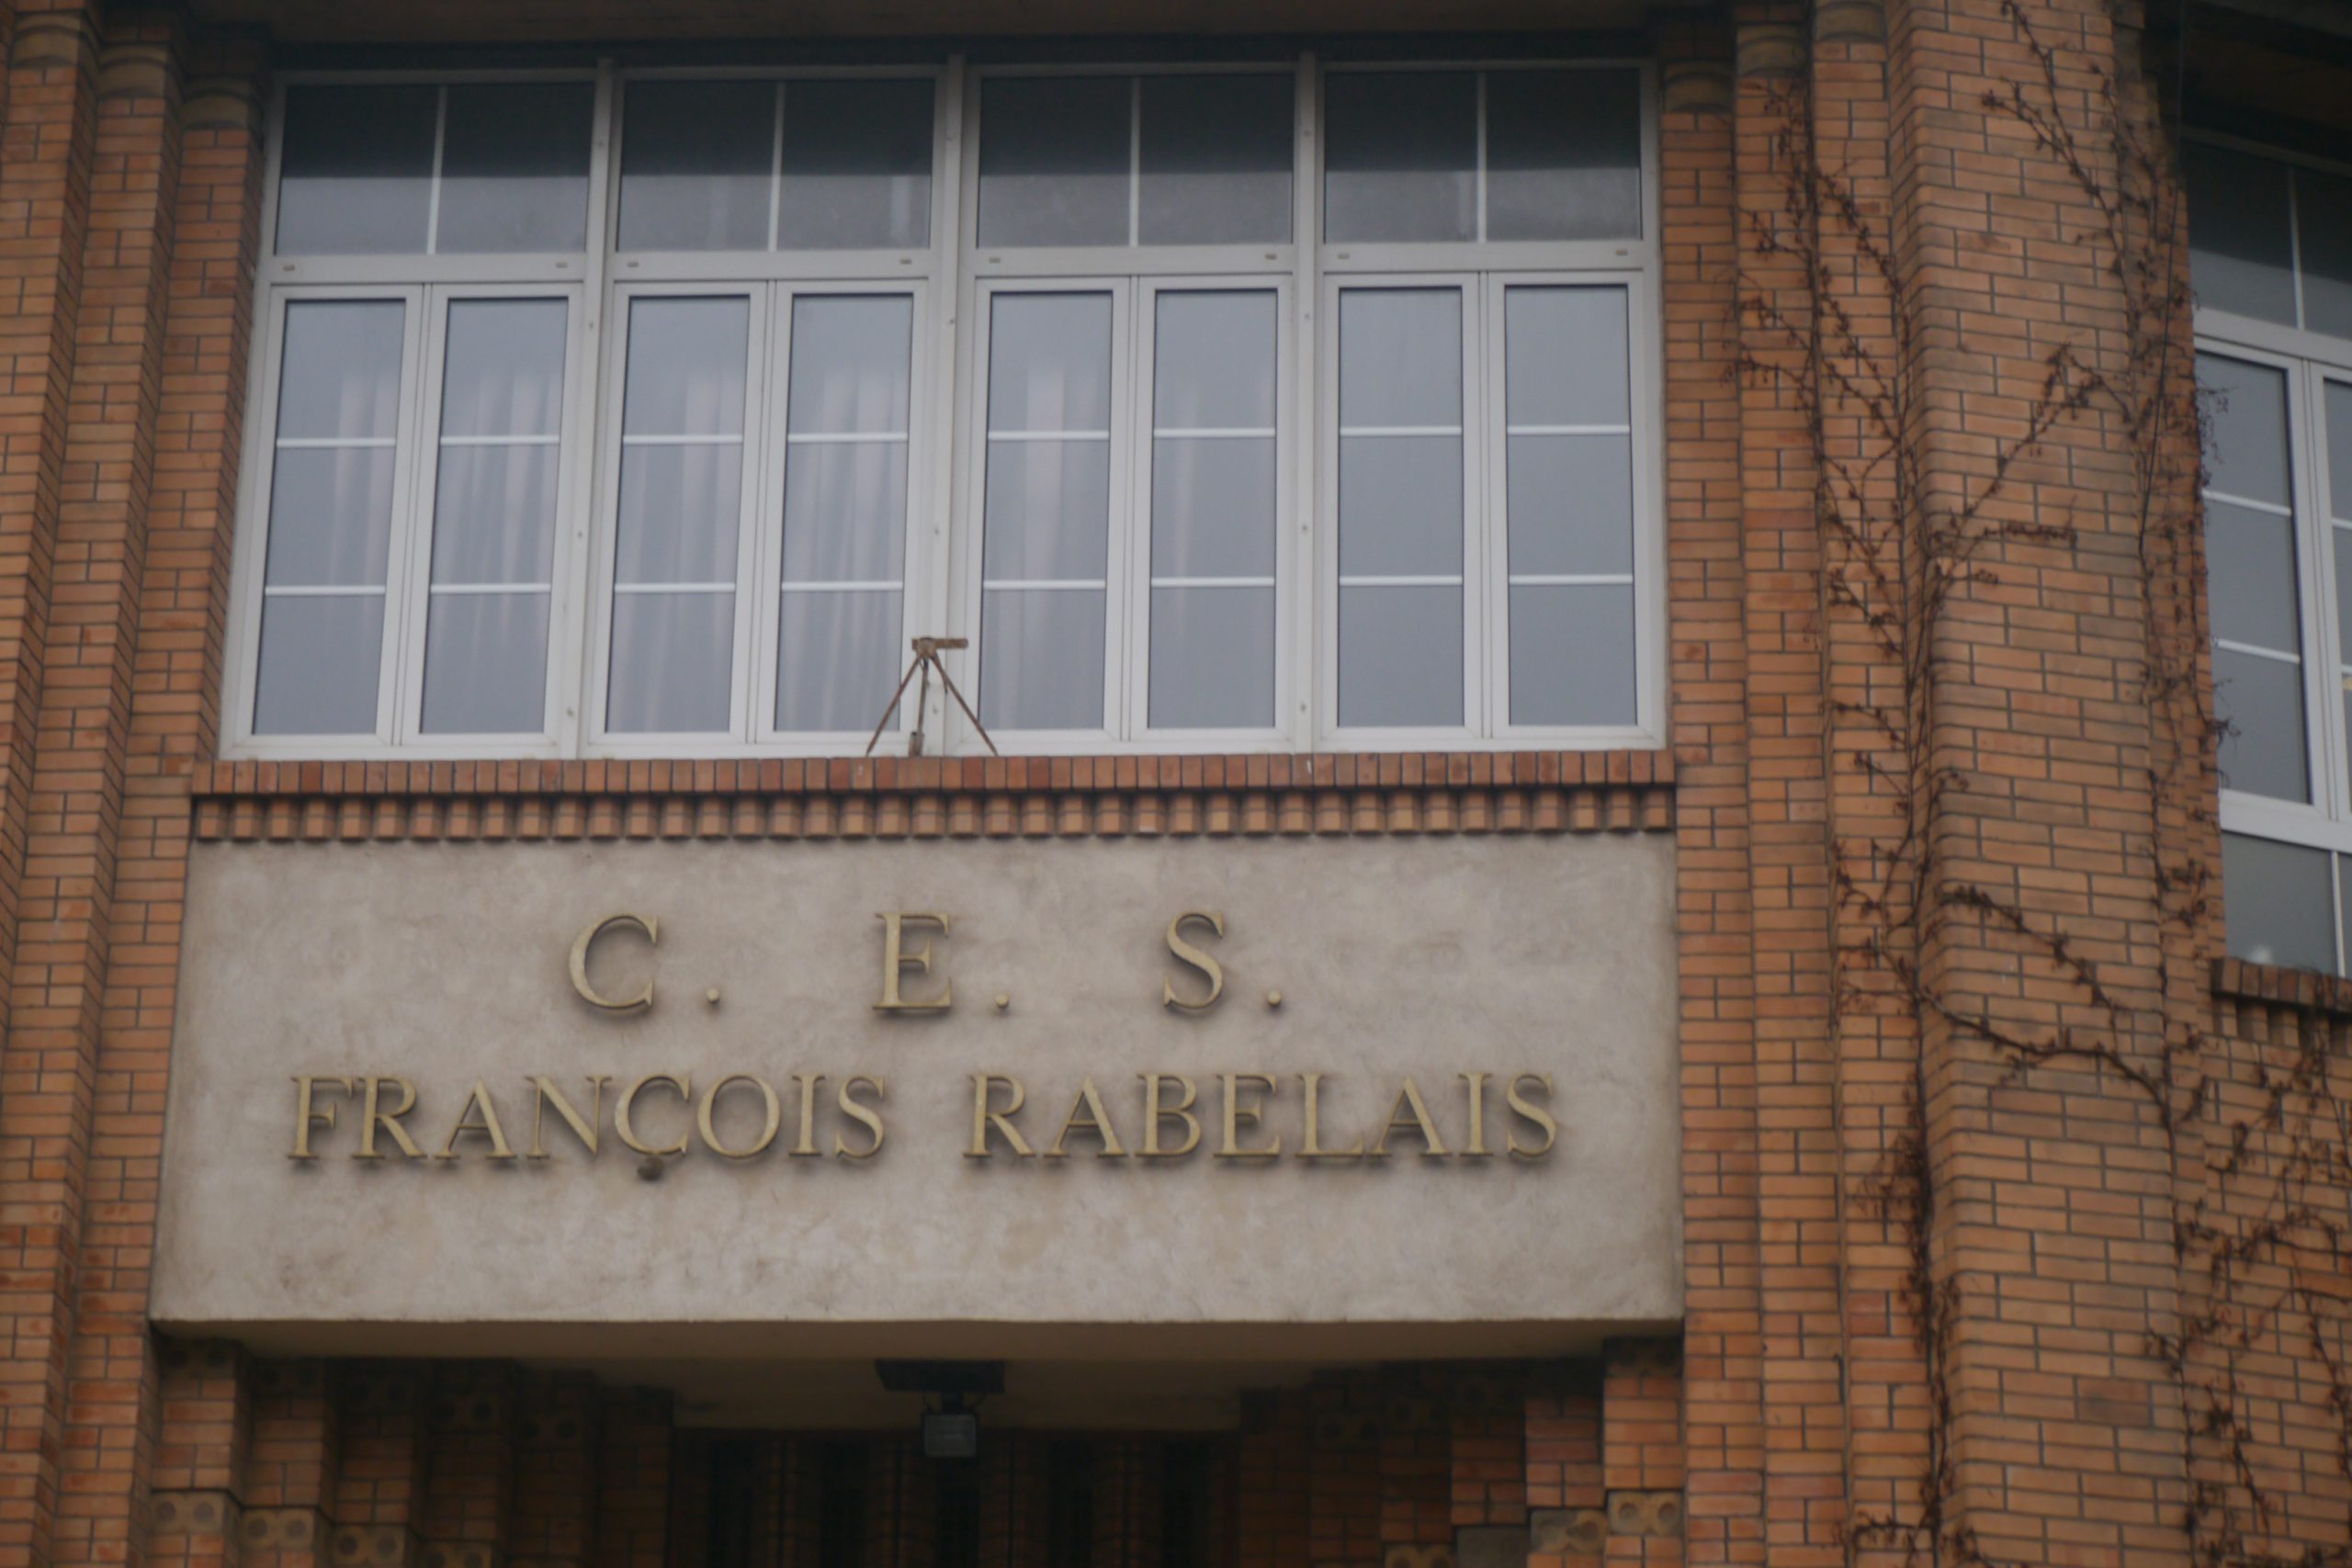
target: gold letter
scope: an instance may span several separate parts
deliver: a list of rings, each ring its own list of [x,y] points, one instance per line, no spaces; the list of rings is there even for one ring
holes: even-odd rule
[[[1448,1152],[1440,1139],[1426,1105],[1412,1077],[1404,1077],[1399,1095],[1370,1153],[1373,1157],[1386,1157],[1388,1151],[1385,1145],[1390,1133],[1400,1128],[1418,1134],[1424,1142],[1423,1157],[1443,1156]],[[1411,1120],[1406,1120],[1399,1114],[1409,1108]]]
[[[638,1140],[632,1128],[631,1112],[636,1095],[652,1084],[666,1084],[674,1089],[684,1101],[691,1099],[690,1078],[656,1074],[638,1079],[620,1092],[616,1104],[616,1129],[617,1136],[626,1146],[640,1155],[667,1156],[684,1155],[689,1147],[689,1134],[684,1132],[675,1145],[659,1148],[650,1147]]]
[[[834,1152],[837,1157],[861,1159],[871,1157],[882,1145],[886,1133],[882,1121],[873,1109],[857,1101],[853,1096],[854,1088],[864,1085],[873,1089],[877,1103],[888,1093],[881,1078],[860,1075],[852,1077],[842,1083],[837,1095],[837,1102],[842,1113],[866,1126],[871,1132],[871,1143],[864,1150],[851,1150],[836,1134]]]
[[[1216,1152],[1215,1158],[1272,1158],[1280,1154],[1282,1145],[1278,1136],[1271,1145],[1258,1148],[1242,1148],[1237,1141],[1241,1125],[1261,1123],[1262,1108],[1240,1105],[1241,1085],[1256,1085],[1272,1093],[1276,1081],[1267,1074],[1221,1074],[1225,1091],[1223,1116],[1224,1145]]]
[[[376,1159],[386,1157],[376,1149],[376,1135],[379,1127],[390,1134],[406,1158],[420,1159],[425,1157],[398,1120],[414,1108],[417,1100],[413,1084],[405,1078],[370,1077],[364,1079],[362,1145],[353,1157],[359,1159]],[[388,1111],[380,1109],[379,1093],[382,1084],[397,1085],[403,1098],[398,1107]]]
[[[352,1087],[348,1078],[299,1075],[293,1078],[297,1085],[297,1126],[293,1146],[288,1157],[299,1161],[317,1158],[309,1145],[312,1126],[334,1127],[336,1112],[334,1106],[313,1107],[314,1085],[329,1085],[348,1095]]]
[[[1198,1147],[1202,1135],[1201,1122],[1190,1111],[1196,1100],[1196,1088],[1193,1080],[1181,1075],[1140,1074],[1146,1086],[1146,1131],[1141,1153],[1144,1157],[1177,1158],[1189,1155]],[[1181,1147],[1163,1149],[1159,1142],[1161,1126],[1168,1118],[1182,1122],[1186,1135]],[[1170,1080],[1182,1085],[1182,1098],[1174,1107],[1161,1104],[1161,1086]]]
[[[815,1156],[820,1153],[813,1141],[813,1105],[816,1087],[825,1081],[823,1075],[804,1075],[796,1076],[799,1097],[798,1138],[791,1152],[793,1156]]]
[[[1181,937],[1181,928],[1188,921],[1204,922],[1220,938],[1225,929],[1221,913],[1206,911],[1184,911],[1169,924],[1166,940],[1170,951],[1179,961],[1201,972],[1208,980],[1208,991],[1198,1002],[1180,999],[1171,980],[1163,980],[1163,1005],[1188,1012],[1204,1012],[1219,999],[1224,987],[1224,973],[1215,957]]]
[[[944,938],[949,931],[949,921],[943,916],[926,913],[883,913],[876,916],[886,926],[882,998],[874,1005],[875,1010],[899,1012],[944,1011],[952,1002],[952,984],[945,985],[936,999],[910,1001],[901,998],[900,983],[902,973],[910,967],[928,975],[932,969],[932,948],[929,944],[918,953],[909,953],[903,950],[902,932],[907,924],[935,927]]]
[[[542,1145],[544,1109],[550,1100],[592,1156],[598,1152],[601,1121],[601,1097],[603,1086],[610,1080],[607,1075],[587,1075],[592,1087],[592,1109],[590,1116],[583,1120],[547,1077],[534,1077],[529,1080],[535,1087],[534,1126],[533,1142],[527,1157],[537,1159],[548,1157]]]
[[[1072,1130],[1091,1130],[1100,1137],[1101,1145],[1097,1157],[1125,1157],[1125,1152],[1117,1138],[1106,1111],[1090,1077],[1083,1079],[1073,1105],[1046,1156],[1050,1158],[1065,1157],[1065,1142]]]
[[[697,1111],[697,1124],[705,1145],[727,1159],[750,1159],[766,1151],[777,1134],[781,1121],[781,1103],[774,1089],[763,1080],[747,1074],[732,1074],[718,1080],[705,1092]],[[764,1100],[765,1118],[763,1131],[754,1145],[745,1150],[729,1149],[720,1142],[715,1129],[715,1102],[725,1089],[734,1082],[749,1083],[759,1089]]]
[[[1318,1073],[1302,1074],[1306,1104],[1304,1143],[1299,1152],[1300,1157],[1339,1159],[1363,1157],[1365,1149],[1360,1138],[1353,1147],[1344,1150],[1329,1150],[1319,1147],[1319,1084],[1325,1075]]]
[[[486,1136],[491,1145],[490,1159],[511,1160],[516,1157],[507,1143],[484,1082],[477,1078],[458,1118],[437,1157],[446,1160],[456,1160],[455,1145],[462,1135]],[[479,1108],[481,1119],[476,1121],[473,1113]]]
[[[571,981],[579,994],[593,1006],[604,1011],[623,1015],[650,1009],[654,996],[654,984],[650,978],[637,994],[620,1000],[605,998],[591,986],[586,970],[590,951],[597,938],[605,931],[615,927],[632,926],[643,932],[650,943],[658,943],[658,923],[653,918],[624,912],[602,918],[584,928],[572,944],[569,964]]]
[[[1489,1074],[1478,1072],[1459,1075],[1468,1087],[1469,1103],[1469,1134],[1467,1146],[1458,1153],[1464,1158],[1490,1157],[1491,1152],[1485,1144],[1483,1088]]]
[[[1033,1157],[1034,1152],[1011,1120],[1025,1104],[1025,1091],[1018,1077],[976,1073],[972,1143],[966,1152],[967,1158],[991,1158],[988,1142],[991,1127],[1003,1137],[1017,1157]],[[1009,1085],[1012,1098],[1001,1111],[991,1107],[993,1086],[1000,1081]]]
[[[1557,1136],[1557,1123],[1552,1115],[1521,1097],[1520,1085],[1531,1082],[1539,1085],[1547,1100],[1553,1092],[1552,1078],[1547,1075],[1522,1074],[1514,1079],[1507,1091],[1507,1105],[1515,1116],[1542,1130],[1544,1141],[1535,1147],[1522,1147],[1514,1137],[1507,1136],[1508,1153],[1514,1156],[1531,1159],[1542,1157],[1551,1150]]]

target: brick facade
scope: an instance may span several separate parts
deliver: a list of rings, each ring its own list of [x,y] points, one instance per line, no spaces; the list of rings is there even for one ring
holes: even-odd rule
[[[1649,831],[1678,847],[1687,1314],[1680,1343],[1621,1342],[1585,1360],[1336,1372],[1254,1398],[1206,1461],[1216,1560],[1259,1568],[1578,1568],[1585,1563],[2342,1562],[2352,1537],[2352,991],[2222,959],[2211,710],[2178,240],[2154,40],[2133,0],[1727,0],[1659,14],[1672,751],[1661,754],[563,764],[229,764],[217,760],[221,652],[250,334],[267,42],[191,23],[179,7],[0,0],[0,1562],[309,1568],[623,1568],[702,1562],[715,1464],[749,1487],[760,1561],[816,1561],[815,1440],[689,1433],[658,1395],[498,1364],[272,1360],[231,1345],[163,1343],[144,1321],[187,845],[216,840]],[[1096,1568],[1155,1568],[1166,1443],[1090,1443]],[[988,1445],[977,1514],[1004,1568],[1046,1561],[1046,1495],[1069,1451],[1027,1436]],[[916,1568],[941,1523],[933,1474],[899,1442],[865,1444],[870,1568]]]

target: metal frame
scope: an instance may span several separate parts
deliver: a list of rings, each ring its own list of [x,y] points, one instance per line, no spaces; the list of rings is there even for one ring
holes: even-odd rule
[[[914,299],[902,631],[974,636],[956,674],[977,701],[985,435],[986,302],[997,293],[1109,286],[1116,297],[1112,571],[1106,600],[1105,728],[997,736],[1008,751],[1662,746],[1665,740],[1665,604],[1656,71],[1643,61],[1526,58],[1326,63],[1311,51],[1260,60],[969,65],[962,59],[872,66],[298,73],[279,82],[267,142],[259,305],[227,667],[224,755],[300,758],[836,755],[863,746],[864,735],[774,732],[775,595],[741,599],[777,562],[783,417],[791,300],[801,293],[905,292]],[[1629,289],[1634,455],[1637,724],[1606,728],[1510,727],[1501,570],[1501,434],[1470,414],[1500,368],[1489,319],[1510,283],[1620,283]],[[1336,333],[1324,325],[1339,287],[1461,279],[1464,306],[1467,527],[1465,567],[1465,720],[1460,730],[1345,730],[1336,725],[1336,543],[1330,527]],[[558,296],[572,299],[546,729],[534,736],[423,738],[416,734],[435,453],[425,450],[447,301],[458,298]],[[619,392],[627,333],[606,326],[637,296],[744,293],[767,317],[747,368],[748,444],[732,727],[725,735],[611,735],[603,724],[609,670]],[[401,450],[378,732],[347,738],[255,737],[251,728],[277,373],[286,304],[305,298],[399,298],[410,302]],[[1283,325],[1278,347],[1275,722],[1262,730],[1151,730],[1148,716],[1150,370],[1154,299],[1163,290],[1271,289]],[[1643,237],[1625,241],[1332,245],[1322,242],[1322,82],[1327,72],[1635,68],[1640,80]],[[1295,85],[1292,235],[1283,244],[1021,249],[976,245],[980,83],[997,75],[1248,73],[1290,72]],[[596,83],[584,254],[280,258],[274,253],[285,89],[308,83],[554,81]],[[620,133],[628,81],[725,78],[931,79],[935,85],[929,245],[908,251],[617,252]],[[949,752],[978,751],[978,737],[933,694],[930,713],[900,712],[883,749],[899,749],[919,723]]]

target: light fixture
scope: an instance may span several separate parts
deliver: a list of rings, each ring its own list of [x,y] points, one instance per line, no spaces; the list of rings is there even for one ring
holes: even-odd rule
[[[1002,1392],[1004,1365],[1000,1361],[880,1360],[876,1363],[877,1375],[887,1391],[938,1397],[942,1408],[925,1411],[920,1426],[924,1457],[940,1460],[969,1460],[978,1456],[978,1418],[968,1402]]]

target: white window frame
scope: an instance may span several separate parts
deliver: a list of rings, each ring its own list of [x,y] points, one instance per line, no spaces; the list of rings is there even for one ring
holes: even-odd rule
[[[1642,60],[1525,57],[1330,63],[1307,51],[1247,59],[967,65],[960,57],[891,65],[292,73],[279,81],[268,134],[257,309],[222,722],[224,757],[338,760],[848,755],[864,750],[867,733],[776,733],[773,721],[777,587],[789,313],[797,294],[906,293],[914,299],[902,634],[964,636],[974,646],[945,657],[969,701],[979,703],[988,307],[996,293],[1110,288],[1115,298],[1111,580],[1106,594],[1105,725],[1099,730],[1010,732],[990,737],[1005,753],[1659,748],[1667,741],[1659,142],[1655,68]],[[1465,723],[1458,728],[1345,729],[1337,724],[1336,299],[1340,287],[1445,280],[1464,288],[1465,406]],[[732,728],[726,735],[609,734],[605,728],[626,309],[629,298],[696,292],[749,294],[755,314],[784,312],[751,347],[746,434],[767,442],[746,476]],[[1607,728],[1510,725],[1503,448],[1500,412],[1500,301],[1514,284],[1624,286],[1628,294],[1634,498],[1636,722]],[[418,736],[440,348],[450,298],[558,296],[571,299],[546,728],[536,736]],[[1222,288],[1272,291],[1278,302],[1275,722],[1260,729],[1152,729],[1148,724],[1151,350],[1159,293]],[[377,732],[350,737],[255,736],[252,727],[277,381],[286,304],[313,297],[408,300],[399,474]],[[1633,69],[1639,85],[1642,237],[1630,240],[1441,243],[1324,243],[1322,83],[1330,72]],[[1287,73],[1295,85],[1292,233],[1283,244],[982,249],[977,243],[980,87],[992,75],[1255,73]],[[586,253],[576,255],[277,256],[274,251],[286,89],[323,84],[560,81],[595,82]],[[935,84],[929,245],[913,250],[717,252],[616,250],[622,129],[631,81],[752,78],[927,78]],[[980,754],[984,742],[936,689],[920,715],[910,689],[876,750],[900,752],[919,722],[939,753]]]

